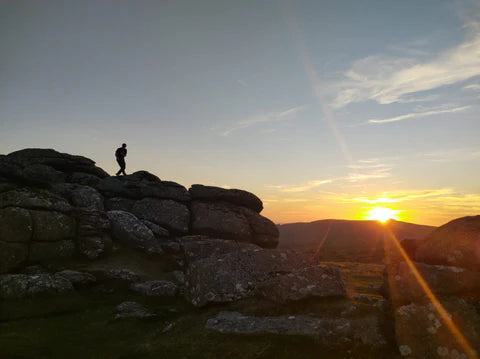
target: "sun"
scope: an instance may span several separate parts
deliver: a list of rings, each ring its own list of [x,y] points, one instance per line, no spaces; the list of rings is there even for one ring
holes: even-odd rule
[[[367,219],[372,220],[376,220],[383,223],[387,222],[388,220],[393,219],[397,220],[399,218],[395,215],[399,212],[398,211],[383,207],[376,207],[371,209],[368,213],[368,215]]]

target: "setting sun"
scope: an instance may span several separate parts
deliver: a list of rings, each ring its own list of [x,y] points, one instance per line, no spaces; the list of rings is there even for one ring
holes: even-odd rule
[[[370,220],[375,220],[379,221],[383,223],[391,219],[397,219],[399,218],[395,215],[399,212],[398,211],[383,207],[375,207],[368,212],[368,217],[366,217]]]

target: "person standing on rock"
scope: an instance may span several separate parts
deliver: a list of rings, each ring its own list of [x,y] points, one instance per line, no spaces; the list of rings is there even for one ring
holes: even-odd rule
[[[119,163],[120,168],[118,172],[117,171],[116,176],[118,176],[122,173],[124,175],[126,175],[125,170],[126,165],[125,160],[126,155],[127,157],[127,150],[126,148],[127,146],[124,142],[121,147],[116,150],[115,154],[118,165]]]

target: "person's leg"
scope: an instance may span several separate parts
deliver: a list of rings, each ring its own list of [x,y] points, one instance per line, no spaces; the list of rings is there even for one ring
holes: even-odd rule
[[[117,162],[120,167],[121,168],[117,171],[116,176],[119,176],[122,171],[122,166],[123,168],[122,163],[122,161],[121,160],[117,158]]]
[[[126,175],[125,171],[126,165],[125,160],[122,159],[121,164],[121,168],[120,170],[123,175]]]

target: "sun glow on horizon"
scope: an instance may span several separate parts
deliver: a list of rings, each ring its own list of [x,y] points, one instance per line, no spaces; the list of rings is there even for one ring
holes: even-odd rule
[[[373,207],[367,214],[367,219],[371,220],[375,220],[384,223],[391,219],[399,220],[397,215],[399,211],[397,210],[393,210],[389,208],[381,207]]]

